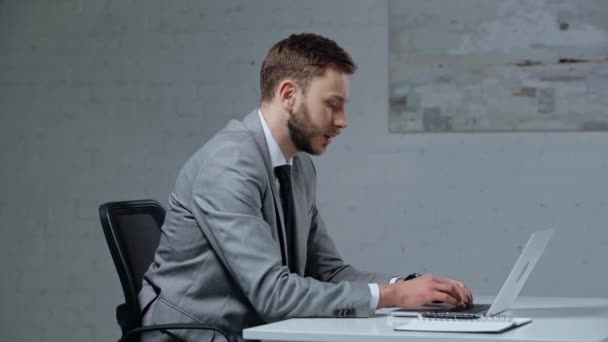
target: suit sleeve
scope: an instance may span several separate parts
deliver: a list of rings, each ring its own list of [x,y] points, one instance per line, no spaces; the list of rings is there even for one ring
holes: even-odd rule
[[[367,284],[348,282],[342,282],[337,284],[319,281],[309,277],[304,278],[289,272],[287,267],[282,265],[279,244],[273,237],[270,225],[265,222],[261,213],[262,200],[268,181],[262,158],[252,153],[238,152],[238,147],[228,144],[218,152],[223,158],[211,158],[197,175],[193,195],[192,214],[217,255],[262,319],[269,322],[295,317],[319,317],[352,316],[365,317],[369,315],[370,293]]]

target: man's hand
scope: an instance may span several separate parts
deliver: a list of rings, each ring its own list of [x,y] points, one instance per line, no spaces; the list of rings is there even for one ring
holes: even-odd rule
[[[390,306],[413,307],[433,302],[445,302],[457,307],[470,307],[473,303],[473,298],[471,292],[464,283],[451,279],[429,274],[428,274],[406,281],[399,281],[393,284],[379,284],[380,290],[380,296],[378,308]]]

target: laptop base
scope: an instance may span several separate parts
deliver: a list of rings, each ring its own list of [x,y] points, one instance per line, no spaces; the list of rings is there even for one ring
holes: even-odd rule
[[[489,309],[491,305],[489,304],[475,304],[470,308],[464,308],[454,307],[450,305],[444,304],[428,304],[423,306],[408,308],[401,308],[391,311],[390,315],[394,316],[409,317],[415,317],[419,314],[423,313],[442,312],[453,312],[462,313],[481,314],[485,314]]]

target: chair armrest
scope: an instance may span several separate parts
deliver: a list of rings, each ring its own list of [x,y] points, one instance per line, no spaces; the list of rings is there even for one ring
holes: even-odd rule
[[[181,324],[177,324],[168,324],[156,325],[144,326],[133,329],[126,333],[120,340],[120,342],[127,342],[135,336],[139,335],[146,332],[153,331],[178,330],[191,330],[195,329],[206,330],[211,330],[217,332],[223,336],[227,341],[232,341],[228,336],[228,334],[221,329],[213,326],[202,324],[193,324],[185,323]]]

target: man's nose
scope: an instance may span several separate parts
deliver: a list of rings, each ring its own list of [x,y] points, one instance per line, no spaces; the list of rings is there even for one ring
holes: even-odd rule
[[[344,115],[337,115],[334,120],[334,126],[338,127],[341,129],[347,128],[348,124],[346,119],[346,115],[342,114]]]

